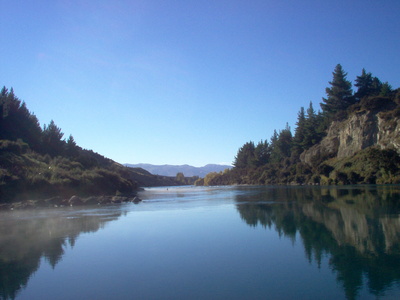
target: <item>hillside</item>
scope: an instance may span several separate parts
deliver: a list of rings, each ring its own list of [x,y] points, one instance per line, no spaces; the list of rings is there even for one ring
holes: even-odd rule
[[[151,174],[167,176],[175,176],[179,173],[183,173],[185,177],[190,177],[195,176],[202,177],[206,176],[209,172],[219,172],[228,169],[232,168],[232,166],[224,165],[212,164],[208,164],[202,167],[196,167],[188,165],[163,165],[141,164],[125,164],[125,166],[133,168],[141,168],[151,173]]]
[[[315,112],[312,102],[306,111],[302,106],[299,112],[295,130],[293,135],[289,125],[278,133],[276,130],[269,141],[261,141],[256,144],[251,141],[244,144],[238,151],[234,164],[234,168],[228,171],[208,174],[203,180],[199,180],[196,184],[201,185],[246,184],[319,184],[323,185],[338,184],[400,184],[400,89],[393,89],[389,83],[381,81],[363,69],[361,75],[356,78],[354,86],[357,90],[353,92],[351,82],[346,79],[347,74],[338,64],[333,73],[333,79],[326,91],[327,96],[320,104],[322,111]]]
[[[174,177],[168,178],[164,176],[155,176],[142,169],[136,169],[128,168],[91,150],[83,149],[76,144],[72,135],[64,140],[62,130],[52,121],[41,129],[38,119],[27,108],[25,103],[18,99],[12,90],[3,87],[0,94],[0,203],[28,199],[37,199],[53,197],[63,197],[67,198],[73,195],[88,196],[105,195],[109,196],[116,195],[132,196],[140,186],[183,185],[182,181]]]

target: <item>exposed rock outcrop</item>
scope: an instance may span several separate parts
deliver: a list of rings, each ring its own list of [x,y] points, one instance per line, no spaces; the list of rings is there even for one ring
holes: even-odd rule
[[[371,146],[377,146],[383,149],[394,149],[400,154],[400,122],[399,118],[388,118],[379,112],[367,110],[363,110],[352,113],[346,120],[339,122],[333,122],[329,128],[326,136],[317,144],[302,153],[300,157],[301,161],[309,165],[316,165],[324,160],[334,157],[341,158],[349,157],[355,154],[359,151]]]
[[[393,148],[400,154],[400,120],[396,117],[388,120],[378,117],[377,124],[378,129],[377,138],[377,143],[382,149],[386,149]]]
[[[373,145],[377,143],[378,127],[377,117],[374,113],[370,112],[360,112],[352,115],[345,121],[341,123],[341,130],[339,130],[339,145],[337,155],[338,158],[342,158],[354,155],[357,152],[368,147]]]
[[[303,152],[300,157],[301,161],[307,164],[312,165],[317,164],[322,161],[329,158],[337,156],[338,149],[340,144],[339,135],[340,131],[341,123],[337,122],[333,122],[329,129],[328,128],[328,133],[326,137],[319,143],[313,146],[309,149]]]

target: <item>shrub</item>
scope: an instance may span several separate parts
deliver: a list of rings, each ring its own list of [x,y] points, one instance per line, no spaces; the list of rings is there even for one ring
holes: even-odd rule
[[[6,140],[0,140],[0,152],[11,152],[15,154],[22,154],[26,153],[29,149],[29,146],[21,140],[14,141]]]

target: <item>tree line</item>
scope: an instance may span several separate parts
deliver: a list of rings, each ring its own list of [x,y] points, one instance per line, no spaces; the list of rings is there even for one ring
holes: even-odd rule
[[[353,92],[352,84],[347,78],[347,74],[339,63],[333,71],[333,79],[329,82],[330,86],[325,89],[326,95],[320,104],[320,110],[316,111],[311,101],[308,108],[301,107],[298,114],[294,135],[288,123],[283,130],[278,131],[274,130],[273,134],[269,140],[262,140],[257,143],[250,141],[245,143],[238,151],[233,163],[234,167],[231,171],[218,174],[216,173],[210,174],[204,180],[210,184],[225,184],[242,183],[271,184],[282,183],[286,184],[292,182],[300,184],[305,183],[320,183],[320,176],[326,166],[321,164],[324,160],[316,161],[312,167],[301,163],[299,155],[319,142],[326,136],[327,130],[332,122],[343,120],[351,113],[361,107],[369,109],[378,109],[384,106],[389,102],[396,103],[397,107],[400,101],[400,93],[398,89],[394,90],[388,82],[383,82],[363,68],[360,76],[356,77],[354,86],[357,90]],[[395,156],[391,151],[388,155]],[[313,173],[318,175],[312,178]]]
[[[0,94],[0,202],[11,201],[17,197],[22,198],[33,198],[45,196],[70,196],[74,194],[89,195],[100,195],[129,194],[135,191],[137,184],[128,169],[101,155],[90,150],[84,149],[77,145],[72,135],[65,139],[62,131],[53,120],[41,127],[36,116],[28,110],[26,104],[15,95],[13,90],[2,87]]]
[[[2,87],[0,94],[0,140],[18,141],[27,145],[29,149],[43,155],[47,155],[51,158],[58,156],[73,158],[88,167],[92,167],[96,165],[108,165],[111,161],[103,156],[92,151],[83,149],[77,145],[72,135],[65,139],[62,131],[52,119],[49,124],[45,124],[42,129],[36,116],[28,110],[25,102],[20,100],[14,93],[13,87],[9,91],[6,87]]]

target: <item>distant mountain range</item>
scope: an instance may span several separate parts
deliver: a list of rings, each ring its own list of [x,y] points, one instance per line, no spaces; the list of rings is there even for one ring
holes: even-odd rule
[[[228,165],[208,164],[202,167],[196,167],[188,165],[158,165],[146,164],[140,163],[142,164],[125,164],[125,166],[133,168],[141,168],[155,175],[172,176],[176,176],[177,173],[181,172],[186,177],[198,176],[204,178],[208,173],[213,172],[219,172],[228,169],[232,168],[232,166]]]

